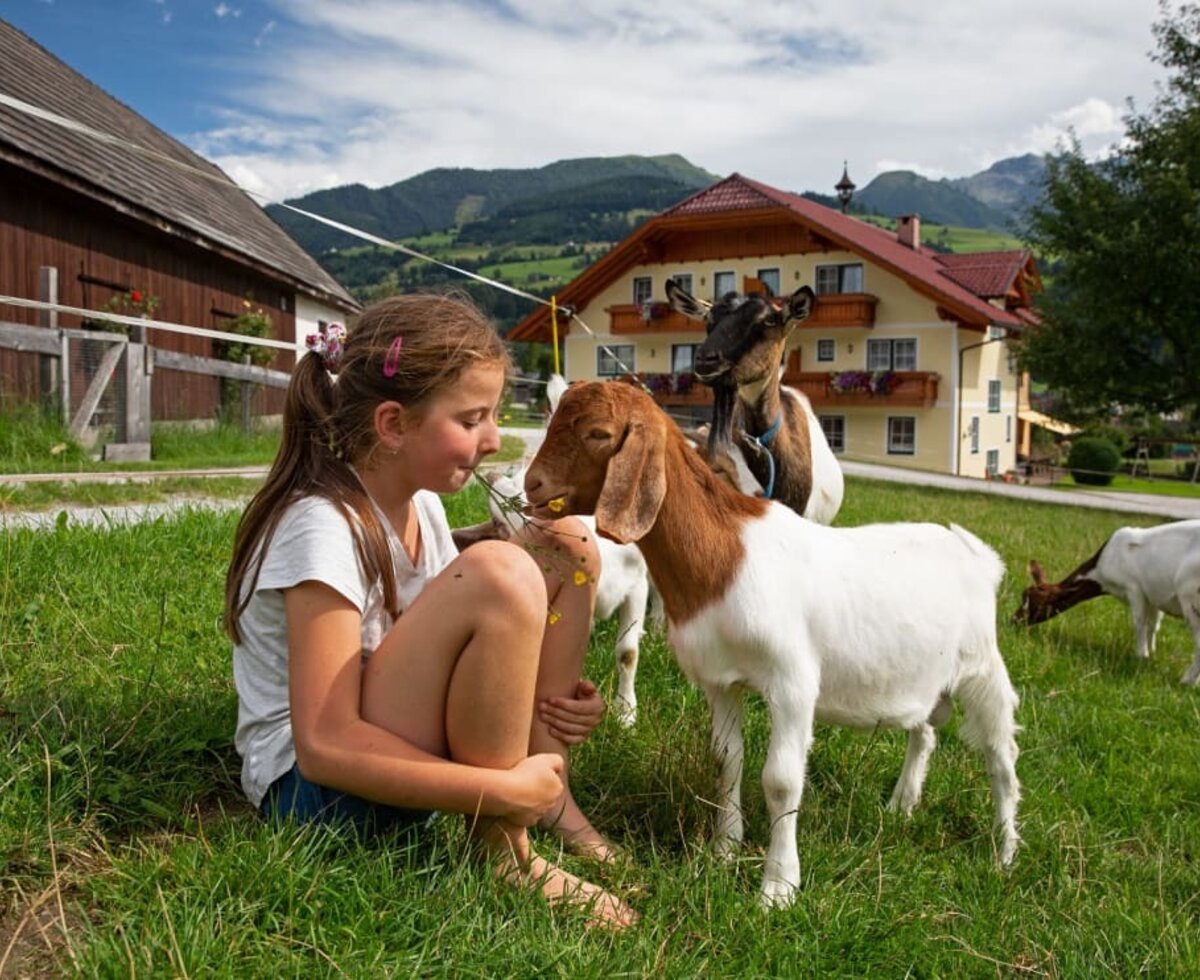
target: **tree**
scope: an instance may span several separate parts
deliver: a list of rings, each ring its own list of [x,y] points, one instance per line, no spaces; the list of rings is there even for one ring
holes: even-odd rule
[[[1158,50],[1150,56],[1168,70],[1168,79],[1149,111],[1126,116],[1126,137],[1107,160],[1089,164],[1074,138],[1069,150],[1049,160],[1045,197],[1031,209],[1027,238],[1034,251],[1049,258],[1050,284],[1038,301],[1042,324],[1027,331],[1021,352],[1023,366],[1062,395],[1072,415],[1100,414],[1119,404],[1157,413],[1184,410],[1200,417],[1200,4],[1184,3],[1172,14],[1164,0],[1154,30]]]

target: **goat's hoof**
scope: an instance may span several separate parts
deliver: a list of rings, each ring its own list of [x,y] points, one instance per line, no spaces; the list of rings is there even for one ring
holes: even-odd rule
[[[636,706],[630,706],[624,702],[618,702],[614,708],[616,719],[619,725],[624,728],[632,728],[636,724],[637,716],[637,710]]]
[[[765,909],[775,909],[786,908],[793,903],[797,889],[796,885],[780,879],[772,879],[763,881],[760,902]]]
[[[919,797],[909,799],[903,794],[894,793],[890,799],[886,808],[889,812],[898,813],[907,818],[911,817],[913,811],[919,802]]]
[[[1008,868],[1013,863],[1020,839],[1014,837],[1005,841],[1000,850],[998,857],[999,863],[1002,868]]]
[[[1189,670],[1181,678],[1181,684],[1187,686],[1196,686],[1200,678],[1200,672],[1193,672]]]
[[[727,837],[714,840],[712,847],[713,852],[717,858],[725,862],[732,861],[737,855],[740,849],[740,841],[732,837]]]

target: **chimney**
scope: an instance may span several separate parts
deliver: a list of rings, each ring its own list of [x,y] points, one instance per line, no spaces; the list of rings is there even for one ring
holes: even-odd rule
[[[915,251],[919,251],[921,246],[920,225],[920,216],[916,214],[898,216],[897,223],[897,236],[900,243],[907,246]]]

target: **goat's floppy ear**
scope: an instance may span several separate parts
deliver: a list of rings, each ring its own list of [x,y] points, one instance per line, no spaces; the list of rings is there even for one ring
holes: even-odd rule
[[[1036,559],[1031,559],[1028,564],[1028,570],[1036,585],[1041,585],[1045,583],[1044,569]]]
[[[799,288],[788,298],[786,316],[789,321],[801,321],[807,319],[815,308],[816,300],[815,294],[809,286],[805,285]]]
[[[652,527],[666,493],[665,461],[662,440],[653,438],[645,421],[630,420],[622,447],[609,461],[605,480],[595,507],[597,530],[618,543],[625,544],[640,540]]]
[[[695,319],[704,319],[707,315],[711,308],[711,303],[696,298],[681,287],[672,279],[667,279],[665,288],[668,300],[672,308],[678,312]]]

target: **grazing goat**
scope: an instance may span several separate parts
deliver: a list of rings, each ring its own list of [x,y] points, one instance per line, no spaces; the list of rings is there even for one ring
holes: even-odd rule
[[[889,806],[908,812],[918,803],[936,728],[947,720],[957,696],[964,710],[963,737],[985,754],[995,803],[1001,863],[1010,863],[1017,846],[1016,814],[1018,798],[1014,712],[1018,701],[996,643],[996,591],[1004,570],[997,554],[963,529],[918,523],[831,529],[804,519],[777,502],[738,493],[718,479],[649,396],[629,385],[593,383],[574,386],[564,395],[541,448],[526,473],[525,491],[533,516],[594,513],[599,533],[622,543],[637,542],[666,608],[670,641],[685,675],[704,690],[711,709],[713,746],[720,765],[716,846],[727,855],[742,839],[740,783],[743,758],[741,690],[748,687],[765,697],[772,726],[762,782],[772,830],[761,893],[767,906],[790,903],[800,879],[796,826],[814,720],[870,729],[884,725],[909,731],[907,756]]]
[[[708,335],[696,354],[694,369],[698,379],[714,388],[714,419],[708,448],[713,455],[732,441],[767,497],[778,500],[798,513],[821,524],[831,524],[839,511],[844,493],[843,473],[806,396],[781,384],[779,377],[786,342],[792,326],[810,316],[816,297],[808,286],[801,287],[779,307],[758,292],[743,296],[731,292],[712,305],[695,298],[669,279],[665,289],[672,307],[690,317],[704,321]]]
[[[1192,662],[1180,680],[1186,685],[1195,685],[1200,678],[1200,520],[1185,520],[1150,528],[1122,527],[1113,533],[1099,551],[1058,583],[1047,583],[1041,564],[1033,559],[1028,565],[1034,584],[1025,590],[1022,604],[1014,616],[1015,622],[1033,625],[1048,620],[1079,603],[1103,594],[1113,596],[1129,605],[1136,634],[1136,655],[1146,660],[1154,650],[1163,612],[1185,619],[1193,634],[1195,646]]]

